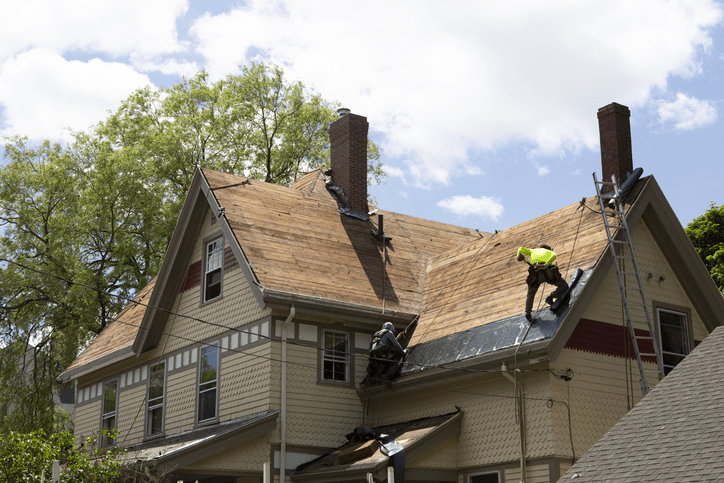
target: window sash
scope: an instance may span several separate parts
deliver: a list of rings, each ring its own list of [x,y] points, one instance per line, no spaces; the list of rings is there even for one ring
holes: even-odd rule
[[[322,379],[328,381],[347,382],[349,378],[349,334],[330,331],[324,331],[323,336],[324,344],[324,348],[322,356]]]
[[[165,361],[150,367],[149,372],[151,376],[149,379],[149,396],[147,406],[147,435],[154,435],[163,432],[164,401],[165,391]]]
[[[118,381],[116,380],[105,382],[104,387],[101,430],[110,430],[116,428],[117,396]],[[104,438],[100,441],[102,446],[109,446],[113,444],[114,440],[111,438]]]
[[[221,295],[222,268],[223,260],[223,239],[220,238],[206,244],[205,274],[204,281],[204,301],[208,301],[216,298]]]
[[[198,403],[197,420],[201,422],[217,418],[218,413],[217,402],[217,393],[219,354],[218,344],[203,347],[200,352],[198,381],[198,395],[197,399]]]
[[[659,341],[662,354],[662,363],[664,367],[664,373],[667,374],[689,354],[691,346],[690,341],[687,314],[680,312],[661,308],[657,308],[657,312],[659,335]]]

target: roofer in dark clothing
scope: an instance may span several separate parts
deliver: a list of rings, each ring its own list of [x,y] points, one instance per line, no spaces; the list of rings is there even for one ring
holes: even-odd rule
[[[533,321],[531,313],[535,296],[540,285],[547,283],[554,285],[557,287],[545,300],[546,304],[553,305],[558,298],[568,290],[568,285],[561,275],[557,265],[553,263],[557,256],[548,245],[543,244],[537,249],[530,249],[523,247],[518,248],[517,257],[517,261],[525,261],[525,255],[530,256],[529,269],[529,273],[526,281],[528,288],[525,310],[525,316],[529,323]]]
[[[370,343],[369,362],[367,369],[367,382],[374,381],[384,381],[387,385],[394,378],[401,369],[406,352],[401,346],[395,337],[395,328],[391,322],[385,322],[381,330],[374,334]]]

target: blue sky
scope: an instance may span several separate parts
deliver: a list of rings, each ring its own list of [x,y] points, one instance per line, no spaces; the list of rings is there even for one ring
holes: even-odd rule
[[[381,208],[486,231],[504,229],[595,194],[591,173],[601,173],[596,110],[614,101],[631,108],[634,165],[655,176],[683,225],[704,212],[711,202],[724,203],[722,180],[724,173],[724,5],[706,0],[579,0],[487,2],[458,0],[452,4],[420,0],[347,2],[329,0],[249,1],[127,0],[123,2],[99,0],[0,0],[0,136],[22,135],[34,142],[70,140],[69,129],[83,130],[104,119],[134,90],[147,85],[167,87],[203,68],[214,80],[239,71],[239,66],[252,61],[273,62],[283,67],[289,80],[297,80],[369,119],[372,139],[382,147],[388,182],[371,190]]]

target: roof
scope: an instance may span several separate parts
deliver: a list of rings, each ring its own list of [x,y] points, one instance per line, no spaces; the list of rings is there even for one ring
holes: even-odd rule
[[[107,363],[133,355],[132,346],[137,334],[146,309],[146,303],[151,292],[154,288],[156,281],[155,276],[115,318],[83,351],[70,366],[66,369],[65,373],[71,372],[75,373],[84,366],[92,362],[101,363]]]
[[[703,481],[719,481],[724,473],[724,420],[721,416],[724,410],[724,327],[718,327],[659,383],[558,481],[594,482],[607,481],[625,482],[652,481],[670,482]]]
[[[376,440],[356,442],[352,440],[329,453],[297,468],[293,476],[293,481],[312,481],[316,483],[343,481],[362,481],[368,472],[374,473],[386,470],[390,458],[384,454]],[[433,448],[459,432],[460,424],[464,414],[460,409],[456,412],[377,427],[375,432],[393,437],[404,449],[405,461],[410,462],[423,455]],[[381,474],[377,479],[384,479]]]
[[[159,465],[164,465],[168,470],[178,474],[178,468],[184,468],[220,452],[237,446],[274,430],[279,411],[264,411],[214,425],[167,437],[148,441],[127,447],[123,458],[127,463],[152,461]]]
[[[130,307],[118,316],[61,377],[66,379],[83,373],[89,364],[96,370],[132,353],[139,354],[157,345],[187,270],[187,264],[201,228],[198,220],[211,210],[219,222],[260,306],[287,309],[293,303],[298,313],[306,312],[350,318],[367,316],[367,321],[393,320],[399,325],[420,317],[407,345],[413,347],[406,372],[473,357],[522,343],[538,342],[542,350],[560,351],[582,315],[585,307],[611,266],[606,237],[596,197],[587,198],[524,223],[492,234],[381,210],[369,220],[343,214],[334,197],[323,185],[326,178],[320,169],[306,175],[294,186],[286,187],[204,169],[196,173],[157,280],[141,291],[151,308]],[[653,177],[641,178],[627,199],[629,227],[644,219],[666,259],[682,260],[671,266],[709,331],[721,324],[724,302]],[[556,318],[544,310],[541,324],[529,331],[524,319],[526,265],[516,261],[515,254],[519,246],[536,247],[545,242],[554,247],[563,276],[569,278],[577,267],[587,273],[568,311]],[[384,218],[385,245],[376,235],[381,214]]]

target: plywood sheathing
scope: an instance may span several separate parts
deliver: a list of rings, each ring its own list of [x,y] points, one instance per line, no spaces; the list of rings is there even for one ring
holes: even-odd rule
[[[204,174],[220,206],[224,208],[230,226],[261,285],[272,290],[409,313],[419,312],[428,258],[481,237],[476,231],[380,210],[385,219],[385,232],[390,239],[384,251],[381,241],[371,234],[377,226],[376,218],[361,220],[341,214],[333,197],[327,192],[311,192],[255,181],[250,184],[232,186],[238,177],[204,169]]]
[[[415,345],[510,317],[523,314],[527,289],[525,282],[528,265],[515,259],[519,247],[535,248],[545,243],[553,247],[563,276],[567,281],[576,268],[587,269],[593,267],[608,245],[601,214],[583,207],[578,202],[540,217],[499,232],[492,238],[484,238],[432,258],[427,268],[422,314],[409,345]],[[555,287],[548,285],[539,290],[533,309],[537,308],[540,295],[550,293]],[[597,197],[585,199],[586,206],[599,211]]]

